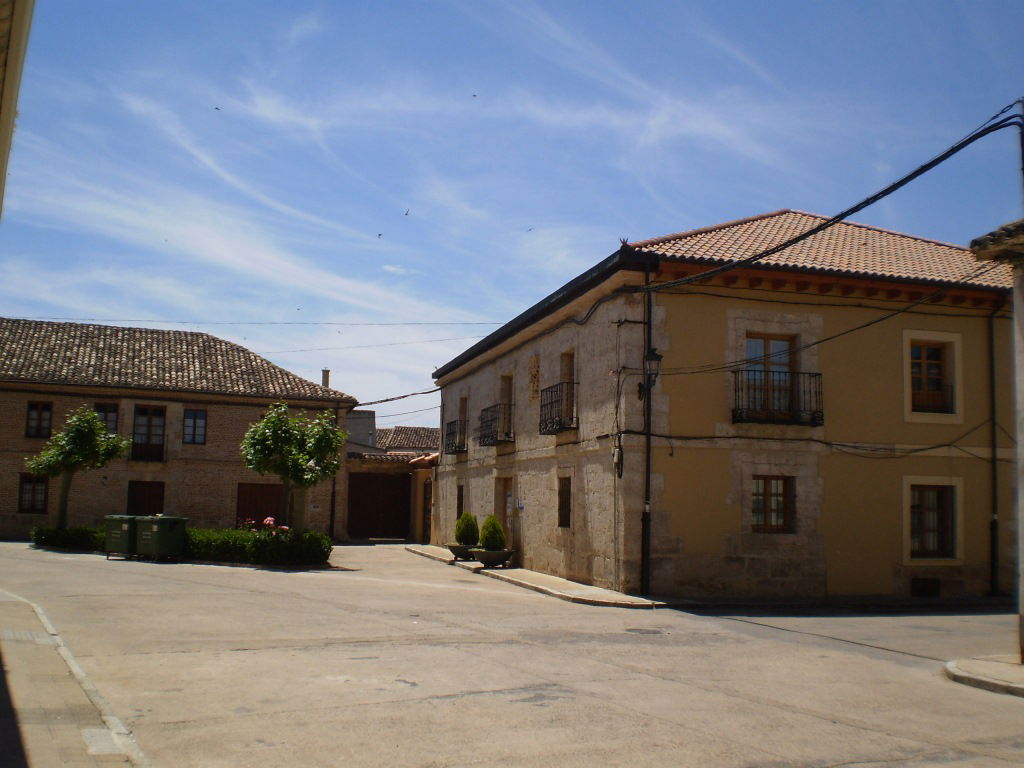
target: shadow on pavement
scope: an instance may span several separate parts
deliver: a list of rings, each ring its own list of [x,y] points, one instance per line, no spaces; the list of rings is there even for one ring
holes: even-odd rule
[[[0,746],[1,753],[0,762],[6,768],[28,768],[28,764],[20,734],[17,717],[10,695],[6,674],[0,674]],[[7,669],[3,665],[2,649],[0,652],[0,669]]]
[[[704,616],[794,617],[893,616],[919,616],[961,614],[1016,614],[1016,605],[1012,598],[997,597],[968,600],[917,599],[911,600],[822,601],[666,601],[667,608]]]

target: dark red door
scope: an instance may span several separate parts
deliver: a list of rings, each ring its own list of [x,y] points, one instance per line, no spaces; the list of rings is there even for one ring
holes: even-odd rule
[[[393,475],[370,473],[349,473],[348,532],[353,539],[384,538],[407,539],[409,534],[410,498],[411,488],[409,474]]]
[[[236,512],[236,525],[250,519],[257,523],[261,523],[266,517],[274,517],[277,524],[283,524],[284,520],[278,520],[281,514],[283,486],[279,484],[239,483],[238,488]]]
[[[157,481],[128,481],[127,515],[145,515],[149,516],[163,513],[164,497],[164,483]]]

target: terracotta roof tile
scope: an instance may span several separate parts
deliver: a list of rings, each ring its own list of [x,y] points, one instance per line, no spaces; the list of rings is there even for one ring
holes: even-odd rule
[[[437,450],[440,444],[440,429],[436,427],[397,426],[385,428],[378,428],[376,436],[376,447],[391,452],[432,452]]]
[[[350,395],[310,382],[276,365],[241,346],[204,333],[0,318],[0,380],[119,387],[139,389],[237,395],[269,398],[356,402]]]
[[[754,263],[767,266],[847,275],[940,283],[958,282],[982,267],[966,248],[855,223],[843,221],[777,254]],[[828,219],[824,216],[792,210],[783,210],[713,226],[632,243],[635,249],[656,254],[664,259],[711,264],[723,264],[751,255],[791,238]],[[975,287],[1009,289],[1012,285],[1011,267],[1000,265],[964,284]]]

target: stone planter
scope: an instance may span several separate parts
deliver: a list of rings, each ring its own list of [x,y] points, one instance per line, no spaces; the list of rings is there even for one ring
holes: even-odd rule
[[[456,560],[470,560],[474,559],[471,551],[476,545],[464,545],[455,543],[451,543],[446,545],[446,546],[451,552]]]
[[[505,565],[509,560],[514,552],[514,550],[507,549],[497,550],[490,550],[475,548],[470,551],[472,556],[485,567],[495,567]]]

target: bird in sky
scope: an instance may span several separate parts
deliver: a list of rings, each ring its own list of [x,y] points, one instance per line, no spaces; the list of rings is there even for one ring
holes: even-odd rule
[[[405,216],[409,216],[410,210],[411,209],[407,209],[404,214]]]
[[[382,237],[382,233],[378,233],[378,236],[377,234],[378,239],[381,239]]]

